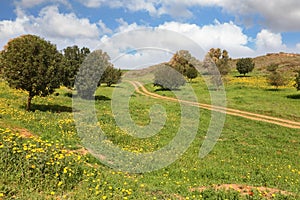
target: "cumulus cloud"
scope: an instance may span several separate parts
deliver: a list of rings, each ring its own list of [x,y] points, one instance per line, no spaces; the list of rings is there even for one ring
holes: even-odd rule
[[[222,8],[224,12],[230,13],[236,16],[237,20],[241,20],[245,22],[259,23],[269,29],[276,31],[299,31],[300,29],[299,23],[300,19],[300,1],[296,0],[274,0],[270,1],[252,0],[245,0],[241,1],[231,0],[165,0],[158,1],[152,0],[126,0],[128,1],[112,0],[108,1],[102,0],[77,0],[88,7],[93,7],[108,6],[112,8],[123,8],[132,11],[136,11],[143,10],[148,11],[150,15],[161,15],[166,14],[176,18],[180,17],[189,18],[193,16],[193,13],[190,8],[195,7],[209,7],[216,6]]]
[[[155,64],[168,61],[176,51],[183,49],[189,50],[191,53],[199,58],[204,57],[204,51],[195,42],[188,38],[183,35],[176,32],[158,28],[144,28],[120,32],[109,39],[106,35],[106,37],[101,41],[103,42],[98,48],[103,50],[107,52],[110,56],[114,65],[118,67],[123,67],[131,69],[146,67]]]
[[[32,32],[40,33],[42,35],[46,35],[55,38],[82,38],[80,37],[90,38],[97,37],[99,34],[98,28],[96,24],[91,24],[88,18],[83,18],[79,19],[74,13],[63,14],[59,12],[57,6],[50,6],[42,9],[38,17],[31,17],[33,24],[30,28]]]
[[[152,16],[169,15],[174,18],[191,18],[194,14],[191,9],[197,7],[219,7],[223,9],[223,11],[235,15],[237,20],[246,23],[250,21],[253,23],[259,23],[269,30],[276,31],[300,31],[299,20],[300,22],[300,1],[296,0],[274,0],[270,1],[252,0],[244,0],[242,1],[230,0],[162,0],[158,1],[154,0],[128,0],[124,1],[116,0],[76,0],[88,8],[97,8],[103,6],[107,6],[111,8],[123,8],[132,12],[141,11],[147,11]],[[72,7],[68,0],[16,0],[14,1],[17,8],[18,12],[22,11],[22,8],[29,8],[43,4],[48,5],[52,3],[61,4],[68,7]]]
[[[107,28],[105,24],[101,21],[98,22],[98,24],[92,23],[86,18],[79,18],[73,13],[60,13],[57,6],[49,6],[42,9],[37,17],[30,15],[26,15],[18,16],[15,21],[9,20],[0,21],[0,45],[4,46],[10,38],[12,38],[22,34],[35,34],[45,38],[45,39],[49,40],[58,45],[58,48],[63,48],[70,45],[78,44],[82,44],[86,46],[84,41],[92,47],[96,46],[98,41],[101,34],[111,33],[111,30]]]
[[[15,4],[17,8],[22,9],[31,8],[42,4],[57,3],[62,4],[68,7],[71,7],[71,4],[67,1],[69,0],[15,0],[14,3]]]
[[[257,51],[260,52],[264,52],[268,51],[271,52],[286,51],[287,49],[286,45],[283,44],[281,34],[277,33],[273,33],[270,31],[265,29],[263,30],[257,34],[256,43]]]
[[[243,17],[250,17],[254,18],[258,15],[261,19],[260,23],[264,25],[269,29],[276,31],[299,31],[300,29],[299,23],[300,19],[300,1],[296,0],[291,0],[287,1],[283,0],[263,1],[257,0],[245,0],[241,2],[233,0],[226,0],[218,2],[217,5],[221,6],[227,11]]]
[[[159,26],[159,28],[164,29],[175,31],[188,37],[195,41],[198,44],[206,51],[207,51],[211,48],[215,47],[219,47],[228,50],[231,54],[231,56],[236,57],[247,55],[253,55],[254,51],[245,45],[249,44],[248,43],[248,37],[243,33],[241,28],[236,25],[232,22],[220,24],[217,20],[215,24],[206,25],[201,27],[195,24],[190,24],[174,22],[168,22],[164,24]]]

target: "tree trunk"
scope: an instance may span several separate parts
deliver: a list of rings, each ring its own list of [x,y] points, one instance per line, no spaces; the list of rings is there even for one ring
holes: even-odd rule
[[[27,102],[26,111],[30,111],[31,107],[31,101],[33,97],[30,91],[29,94]]]

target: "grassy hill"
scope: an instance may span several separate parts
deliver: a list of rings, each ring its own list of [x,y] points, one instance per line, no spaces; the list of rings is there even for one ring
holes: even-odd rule
[[[290,73],[294,73],[296,70],[300,70],[300,54],[296,54],[286,53],[280,52],[282,53],[272,53],[261,56],[255,57],[254,60],[257,71],[258,70],[263,72],[266,71],[266,67],[271,64],[279,64],[280,67],[279,70],[282,71]],[[236,63],[238,59],[234,59],[230,61],[230,64],[233,69],[234,68],[236,67]]]
[[[36,97],[33,101],[34,112],[25,112],[24,105],[27,96],[26,92],[10,89],[5,81],[0,80],[0,199],[99,199],[233,199],[299,199],[300,191],[299,187],[300,179],[300,155],[299,130],[228,115],[218,142],[211,153],[203,159],[199,159],[199,149],[206,137],[207,129],[210,123],[211,111],[201,109],[200,125],[195,139],[187,150],[180,158],[170,165],[162,169],[142,174],[136,174],[118,171],[102,164],[87,152],[83,147],[77,133],[72,111],[72,100],[70,96],[70,91],[65,88],[58,89],[56,94],[44,98]],[[138,154],[156,151],[170,143],[181,125],[180,106],[177,102],[171,102],[152,98],[136,93],[132,95],[129,104],[130,114],[135,123],[139,125],[147,125],[150,121],[149,113],[154,105],[158,104],[164,107],[167,113],[166,122],[159,133],[152,137],[143,139],[131,137],[126,130],[122,129],[116,124],[115,117],[111,107],[115,87],[101,87],[97,90],[96,95],[103,98],[98,98],[95,103],[99,125],[106,135],[106,143],[117,145],[124,150]],[[296,121],[300,121],[299,110],[299,96],[294,87],[283,87],[276,91],[270,89],[262,76],[252,76],[238,78],[230,75],[225,83],[228,107],[274,116]],[[209,92],[202,78],[198,78],[191,83],[200,102],[209,103]],[[161,91],[149,84],[145,86],[149,91],[165,96],[172,96],[172,91]],[[118,162],[117,158],[112,162]],[[140,73],[144,74],[147,70]]]

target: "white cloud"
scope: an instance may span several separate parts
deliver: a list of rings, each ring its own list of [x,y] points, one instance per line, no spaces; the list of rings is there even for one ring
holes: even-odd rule
[[[31,26],[32,32],[39,33],[42,35],[46,35],[55,38],[83,38],[81,37],[90,38],[99,37],[99,31],[97,25],[90,23],[89,19],[85,18],[80,19],[73,13],[64,14],[60,13],[56,6],[49,6],[42,9],[39,15],[40,16],[36,18],[32,17],[31,18],[33,25]]]
[[[57,6],[49,6],[44,8],[40,11],[39,16],[35,17],[31,15],[27,16],[22,13],[22,15],[17,17],[15,21],[9,20],[0,21],[0,45],[4,46],[10,38],[16,37],[22,34],[35,34],[40,36],[56,44],[59,49],[64,48],[67,46],[77,44],[82,44],[84,47],[86,42],[91,47],[95,47],[99,42],[100,33],[101,34],[109,33],[111,30],[107,28],[101,20],[98,24],[92,23],[86,18],[79,18],[73,13],[60,13]]]
[[[31,8],[42,4],[57,3],[62,4],[68,7],[71,7],[71,4],[67,1],[69,0],[15,0],[14,2],[17,7],[18,8],[22,9]]]
[[[99,20],[98,23],[98,25],[100,28],[101,35],[108,34],[110,34],[114,32],[109,28],[107,27],[105,23],[104,24],[102,20]]]
[[[270,29],[277,31],[299,31],[300,29],[299,23],[300,19],[300,1],[296,0],[288,0],[290,1],[282,0],[263,1],[259,0],[246,0],[242,1],[228,0],[224,0],[215,4],[223,7],[227,11],[243,17],[243,16],[248,18],[252,16],[254,21],[255,16],[259,15],[262,19],[261,23]]]
[[[299,23],[300,19],[300,0],[274,0],[270,1],[252,0],[245,0],[241,1],[231,0],[162,0],[158,1],[152,0],[126,0],[128,1],[112,0],[108,1],[104,0],[77,0],[88,7],[93,7],[108,6],[112,8],[123,8],[132,11],[136,11],[143,10],[148,11],[150,15],[160,15],[167,14],[175,18],[188,18],[194,16],[190,8],[195,7],[211,7],[215,6],[220,7],[226,12],[228,12],[236,16],[237,20],[242,20],[247,23],[250,21],[253,23],[260,23],[269,29],[277,31],[299,31],[300,29]]]
[[[103,3],[105,3],[105,0],[77,0],[85,6],[89,8],[96,8],[102,6]]]
[[[296,51],[299,52],[300,50],[300,43],[296,44]]]
[[[186,24],[175,22],[169,22],[159,26],[159,28],[164,29],[171,30],[182,34],[192,39],[198,44],[206,51],[213,47],[218,47],[226,49],[230,52],[231,56],[236,57],[247,55],[253,55],[254,51],[245,45],[249,44],[248,43],[248,38],[244,33],[243,35],[242,29],[233,23],[232,22],[228,23],[222,23],[224,24],[217,23],[201,27],[197,25],[193,24]]]
[[[24,27],[23,24],[29,19],[21,19],[19,18],[15,21],[6,20],[0,21],[0,38],[6,38],[6,39],[16,35],[26,32],[24,31]]]
[[[278,34],[270,32],[272,31],[266,30],[265,29],[263,30],[257,34],[256,43],[257,51],[260,52],[273,52],[286,51],[287,49],[286,45],[283,44],[281,34],[277,33]]]

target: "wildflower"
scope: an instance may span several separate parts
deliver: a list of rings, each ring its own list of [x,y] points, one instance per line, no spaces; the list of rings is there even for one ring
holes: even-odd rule
[[[62,185],[64,183],[61,181],[59,181],[57,185],[58,185],[58,187]]]

